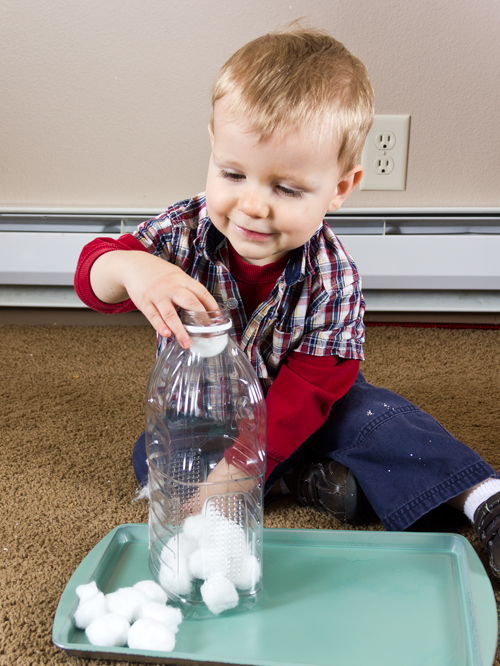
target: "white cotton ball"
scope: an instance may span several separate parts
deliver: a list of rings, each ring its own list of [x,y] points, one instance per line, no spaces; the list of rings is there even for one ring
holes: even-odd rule
[[[95,581],[89,582],[91,583],[81,585],[76,588],[76,593],[80,600],[85,600],[97,595],[100,592]]]
[[[96,595],[86,598],[82,598],[74,615],[75,625],[80,629],[86,629],[94,619],[101,617],[107,613],[107,609],[105,597],[103,593],[98,591]]]
[[[178,628],[183,619],[181,610],[172,606],[167,606],[153,601],[144,605],[141,609],[139,618],[148,618],[157,620],[161,622],[171,629],[175,634],[178,630]]]
[[[225,517],[218,514],[210,514],[208,520],[203,541],[203,545],[209,545],[224,551],[229,557],[242,558],[249,554],[247,545],[245,532],[239,524]]]
[[[161,562],[159,574],[159,580],[160,584],[164,589],[177,595],[185,595],[190,593],[192,577],[188,565],[188,558],[196,547],[195,542],[182,534],[172,537],[162,551],[160,558]]]
[[[253,555],[249,555],[238,562],[233,562],[233,569],[234,573],[231,579],[237,588],[241,590],[247,590],[253,588],[259,580],[261,576],[261,565],[257,558]]]
[[[202,547],[192,553],[189,559],[189,568],[191,573],[195,578],[202,579],[206,579],[217,574],[224,576],[228,575],[230,567],[230,562],[228,557],[223,550],[212,547]]]
[[[233,608],[238,604],[239,598],[238,593],[233,583],[228,579],[220,575],[215,575],[204,582],[200,589],[203,600],[211,612],[216,615],[226,610]]]
[[[174,554],[174,557],[178,552],[180,557],[188,558],[193,551],[197,549],[198,545],[196,541],[183,532],[171,538],[167,543],[162,552],[162,560],[164,557],[166,548],[170,549]]]
[[[114,592],[106,595],[106,602],[107,608],[110,613],[115,613],[124,617],[131,623],[135,621],[139,614],[140,607],[146,603],[148,599],[140,590],[129,587],[121,588]]]
[[[189,594],[192,586],[192,577],[189,571],[186,560],[182,560],[179,569],[173,569],[162,562],[160,566],[159,577],[159,581],[162,587],[170,593],[181,596]]]
[[[189,350],[192,353],[200,356],[206,358],[215,356],[222,352],[226,348],[228,341],[228,334],[223,334],[217,336],[208,338],[198,337],[192,337],[192,344]]]
[[[144,580],[136,583],[133,588],[138,590],[146,596],[149,600],[164,604],[167,602],[168,596],[164,590],[155,581],[151,580]]]
[[[135,490],[136,497],[131,501],[133,502],[144,499],[150,499],[150,495],[149,484],[147,484],[144,486],[139,488]]]
[[[206,516],[202,514],[190,515],[184,522],[183,527],[183,533],[189,538],[199,544],[202,539],[205,527],[206,520]]]
[[[123,616],[115,614],[107,614],[92,621],[85,631],[87,638],[92,645],[108,647],[118,647],[126,645],[128,632],[130,626],[128,621]]]
[[[174,632],[161,622],[151,618],[140,618],[130,628],[128,632],[128,644],[129,648],[144,650],[150,650],[158,652],[169,652],[173,650],[175,646],[175,636]]]

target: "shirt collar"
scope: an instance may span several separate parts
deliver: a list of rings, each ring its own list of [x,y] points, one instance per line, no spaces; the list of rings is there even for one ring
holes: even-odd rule
[[[318,270],[312,260],[316,255],[322,243],[322,236],[321,238],[322,226],[304,245],[292,251],[285,273],[285,282],[288,287],[318,272]]]
[[[206,205],[200,209],[198,227],[196,237],[194,241],[194,246],[197,251],[210,261],[216,263],[216,255],[226,243],[226,238],[212,223],[207,213]]]
[[[321,235],[323,227],[321,227],[304,245],[292,251],[284,274],[284,278],[286,286],[290,286],[318,272],[312,261],[322,243]],[[212,223],[207,214],[206,204],[200,208],[199,219],[198,232],[194,242],[195,249],[200,252],[209,260],[215,263],[217,254],[222,248],[226,246],[226,238]]]

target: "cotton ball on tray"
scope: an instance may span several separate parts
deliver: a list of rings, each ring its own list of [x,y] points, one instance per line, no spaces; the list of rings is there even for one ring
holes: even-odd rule
[[[260,563],[254,555],[248,555],[238,562],[233,562],[233,568],[234,574],[230,577],[236,588],[242,590],[248,590],[254,587],[261,577],[261,568]]]
[[[192,553],[189,559],[189,569],[194,577],[200,579],[206,579],[217,574],[224,576],[228,575],[230,567],[230,562],[228,557],[223,550],[211,547],[202,547]]]
[[[91,583],[79,585],[76,589],[76,593],[80,600],[83,601],[88,599],[99,594],[99,590],[95,581],[92,581]]]
[[[92,622],[94,620],[104,615],[108,612],[105,597],[102,592],[97,591],[97,593],[89,597],[85,595],[85,590],[84,592],[84,596],[80,598],[80,602],[74,616],[75,624],[78,629],[86,629]]]
[[[233,583],[228,579],[218,574],[204,581],[200,589],[203,600],[210,611],[216,615],[226,610],[232,609],[238,604],[239,598],[238,593]]]
[[[116,591],[106,595],[106,603],[108,611],[125,617],[129,623],[134,622],[138,617],[141,606],[149,601],[148,597],[139,590],[132,587],[121,588]]]
[[[129,628],[127,640],[129,648],[144,650],[150,650],[160,652],[169,652],[173,650],[175,646],[175,633],[167,626],[158,620],[151,618],[140,618]]]
[[[93,645],[107,647],[116,647],[125,646],[127,642],[127,638],[130,625],[126,618],[121,615],[111,613],[95,619],[90,623],[85,632],[89,642]]]
[[[142,593],[151,601],[157,602],[161,604],[165,604],[167,602],[168,596],[166,592],[155,581],[149,580],[142,580],[133,585],[133,588],[138,590]]]
[[[157,620],[161,622],[171,629],[175,634],[177,631],[183,619],[181,610],[172,606],[166,606],[166,605],[151,601],[144,605],[141,609],[140,614],[140,618],[148,618]]]

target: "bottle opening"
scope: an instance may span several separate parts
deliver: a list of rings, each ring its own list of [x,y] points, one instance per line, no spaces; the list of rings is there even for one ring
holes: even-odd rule
[[[186,324],[186,330],[191,333],[203,333],[205,334],[210,333],[223,332],[228,330],[232,327],[232,322],[228,322],[226,323],[218,324],[198,325]]]
[[[198,312],[185,310],[181,310],[181,320],[189,333],[211,334],[228,331],[232,326],[232,322],[227,308],[221,306],[221,310],[212,311]]]

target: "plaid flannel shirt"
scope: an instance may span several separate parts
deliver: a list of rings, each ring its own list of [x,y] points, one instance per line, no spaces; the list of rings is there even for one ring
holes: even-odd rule
[[[217,230],[207,215],[204,193],[169,207],[165,213],[142,223],[133,234],[154,255],[162,257],[178,266],[189,275],[204,285],[220,304],[224,304],[230,309],[233,322],[233,335],[250,360],[266,393],[290,351],[296,351],[317,356],[330,355],[363,360],[364,325],[363,320],[365,305],[361,290],[361,278],[354,263],[328,225],[324,224],[305,245],[292,251],[286,268],[274,286],[268,299],[258,307],[248,321],[236,282],[229,270],[229,255],[226,237]],[[158,353],[167,341],[158,337]]]

